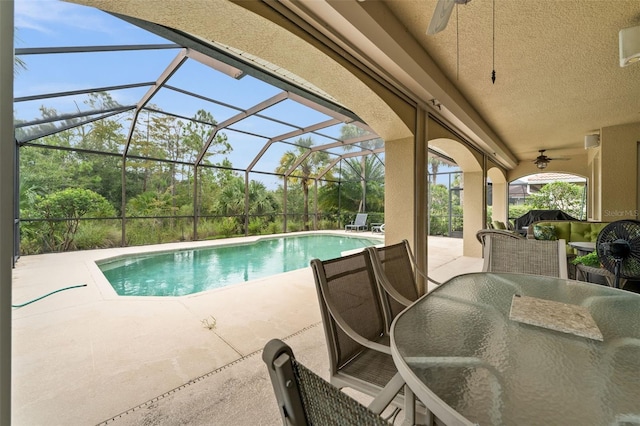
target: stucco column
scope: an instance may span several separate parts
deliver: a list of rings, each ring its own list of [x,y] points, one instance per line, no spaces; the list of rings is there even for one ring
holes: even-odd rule
[[[638,143],[640,139],[640,123],[632,123],[630,124],[601,128],[601,177],[600,195],[601,199],[601,220],[607,222],[625,219],[636,219],[638,206]]]
[[[507,224],[508,218],[508,208],[507,204],[508,198],[508,186],[506,182],[502,181],[503,182],[492,182],[492,219],[501,221]],[[485,224],[483,224],[483,228],[487,228]],[[466,175],[465,180],[466,182]]]
[[[14,163],[13,106],[13,59],[14,4],[12,0],[0,0],[0,425],[11,425],[10,409],[11,399],[10,395],[11,387],[11,301],[13,242],[13,217],[14,199],[13,195]]]
[[[483,171],[477,172],[464,172],[463,211],[463,255],[473,257],[481,257],[482,253],[481,246],[477,241],[476,236],[477,231],[484,228],[481,211],[485,208],[483,200],[483,193],[485,190],[484,184]]]
[[[397,140],[385,141],[385,244],[394,244],[414,234],[414,211],[415,207],[414,192],[414,142],[411,137]],[[412,241],[411,246],[415,247]]]

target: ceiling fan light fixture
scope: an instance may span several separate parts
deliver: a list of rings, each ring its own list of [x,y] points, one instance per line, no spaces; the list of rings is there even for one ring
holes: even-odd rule
[[[536,164],[537,168],[542,170],[546,168],[548,164],[546,161],[537,161]]]
[[[640,62],[640,26],[636,26],[623,29],[619,31],[619,45],[620,67],[625,67],[632,64]]]

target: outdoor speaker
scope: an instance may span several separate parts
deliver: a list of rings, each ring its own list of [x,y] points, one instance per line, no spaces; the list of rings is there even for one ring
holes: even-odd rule
[[[584,140],[585,148],[586,149],[597,147],[599,145],[600,137],[598,134],[593,134],[591,135],[586,135]]]

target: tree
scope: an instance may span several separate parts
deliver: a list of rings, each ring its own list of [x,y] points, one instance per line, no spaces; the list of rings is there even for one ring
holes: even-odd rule
[[[94,218],[111,217],[115,216],[115,209],[104,197],[88,189],[68,188],[45,196],[39,196],[35,204],[35,208],[39,216],[45,219],[44,224],[47,234],[42,236],[46,244],[53,251],[67,251],[73,247],[73,241],[79,225],[81,218],[90,217]]]
[[[529,202],[534,209],[544,209],[561,210],[575,217],[580,218],[585,216],[585,207],[583,203],[583,192],[584,188],[582,186],[567,182],[553,182],[543,186],[537,193],[533,194],[529,197]]]
[[[341,177],[341,183],[339,187],[336,185],[326,185],[319,196],[319,201],[324,208],[330,208],[338,205],[338,199],[340,199],[340,203],[346,210],[353,211],[358,211],[362,204],[362,193],[361,176],[367,176],[365,183],[365,192],[367,195],[367,205],[369,211],[384,212],[384,166],[375,156],[364,156],[360,158],[353,158],[344,160],[344,165],[340,171]],[[364,172],[362,168],[364,165]]]
[[[16,76],[22,71],[26,70],[27,68],[25,61],[23,60],[19,57],[14,55],[14,76]],[[17,35],[18,29],[19,28],[14,28],[14,38],[15,38],[17,42],[19,39]]]
[[[309,186],[313,181],[313,177],[317,175],[329,162],[329,154],[323,151],[316,151],[309,154],[287,178],[294,184],[300,184],[303,192],[303,216],[304,230],[309,230],[308,222],[309,204]],[[276,173],[284,177],[284,174],[290,171],[293,166],[301,156],[308,154],[313,144],[312,138],[308,137],[306,138],[300,138],[295,142],[296,146],[295,151],[289,151],[285,152],[280,160],[280,164],[276,169]]]
[[[437,182],[437,174],[440,166],[448,164],[439,159],[439,158],[430,154],[428,155],[427,164],[431,171],[430,174],[431,180],[431,182],[434,186]]]
[[[429,215],[430,225],[429,235],[446,235],[448,232],[448,224],[449,196],[449,192],[446,186],[442,184],[431,184],[429,190]]]
[[[367,196],[367,183],[368,176],[366,173],[367,169],[366,162],[369,157],[367,154],[363,154],[360,158],[360,169],[361,173],[359,177],[361,185],[361,200],[358,207],[358,212],[364,212],[367,208],[366,204]],[[344,146],[345,151],[351,151],[356,147],[365,150],[372,150],[380,148],[384,145],[383,139],[377,138],[357,143],[359,144],[349,144]],[[363,136],[368,132],[352,124],[346,124],[341,127],[341,140],[346,140],[358,137]]]

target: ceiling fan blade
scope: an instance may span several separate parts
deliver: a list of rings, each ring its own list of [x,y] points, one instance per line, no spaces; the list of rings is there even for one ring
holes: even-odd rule
[[[428,35],[432,35],[437,33],[445,29],[450,17],[455,4],[455,0],[438,0],[438,1],[428,28],[427,33]]]

